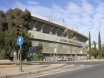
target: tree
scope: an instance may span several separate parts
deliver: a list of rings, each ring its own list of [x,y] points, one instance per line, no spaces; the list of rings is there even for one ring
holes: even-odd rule
[[[104,60],[104,43],[102,46],[102,56]]]
[[[85,51],[87,54],[88,48],[89,46],[87,44],[82,47],[83,59],[84,57]]]
[[[0,31],[3,31],[1,32],[0,33],[0,48],[6,49],[5,50],[6,52],[3,51],[3,53],[7,53],[3,55],[8,55],[10,57],[12,56],[13,58],[13,54],[14,50],[18,51],[19,50],[19,46],[16,44],[16,40],[18,36],[17,33],[17,26],[21,25],[22,26],[22,30],[20,31],[22,31],[22,35],[24,39],[24,42],[22,46],[23,56],[25,59],[24,55],[25,56],[27,57],[28,49],[29,51],[29,46],[31,46],[31,41],[30,39],[31,35],[32,34],[28,33],[28,30],[30,25],[31,17],[31,13],[27,10],[23,11],[17,8],[13,9],[10,9],[4,13],[3,11],[0,11]],[[4,44],[4,48],[3,46]]]
[[[22,47],[23,55],[22,55],[24,60],[25,58],[26,60],[28,53],[29,55],[29,47],[33,46],[32,45],[30,37],[31,39],[32,37],[31,33],[28,33],[28,31],[25,27],[22,32],[22,35],[24,39],[25,39],[23,44]]]
[[[5,57],[5,53],[6,54],[4,49],[5,45],[4,46],[5,42],[5,40],[4,42],[5,38],[3,32],[0,32],[0,57],[3,56],[1,57]]]
[[[2,11],[0,11],[0,31],[4,31],[7,30],[7,23],[5,17],[5,13]]]
[[[5,13],[2,11],[0,11],[0,56],[5,57],[5,53],[6,54],[4,47],[5,49],[5,33],[7,29],[7,25],[5,17]]]
[[[95,56],[96,59],[97,55],[97,51],[96,44],[97,44],[94,40],[92,44],[95,46],[92,48],[92,55]]]
[[[15,21],[14,10],[12,9],[10,9],[6,11],[5,16],[7,17],[5,17],[8,24],[8,30],[12,29],[15,25]]]
[[[43,48],[42,43],[39,43],[37,47],[37,54],[38,58],[42,58],[43,57],[42,50]]]
[[[10,46],[10,50],[9,55],[10,53],[9,57],[13,57],[13,54],[16,49],[17,46],[16,41],[17,37],[16,33],[16,29],[14,28],[12,29],[11,29],[7,35],[6,40],[6,46]]]
[[[26,9],[24,12],[24,19],[25,23],[24,21],[23,24],[26,29],[30,29],[31,20],[31,16],[30,12]]]
[[[2,32],[0,32],[0,49],[2,50],[4,47],[5,42],[4,39],[5,41],[4,33]]]
[[[77,43],[77,39],[78,38],[74,37],[73,38],[75,45],[75,59],[77,59],[77,53],[76,55],[77,48],[76,50],[77,46],[76,48]]]
[[[67,38],[69,39],[69,43],[70,41],[70,39],[73,33],[71,29],[65,28],[64,32],[63,33],[67,35]],[[70,44],[71,56],[72,59],[72,49],[71,42]]]
[[[16,26],[21,25],[27,29],[29,29],[29,28],[31,21],[31,14],[27,9],[24,11],[21,10],[17,8],[13,9],[9,9],[6,13],[6,19],[8,23],[8,29],[12,29],[14,27],[18,27]]]
[[[101,50],[102,52],[101,47],[101,40],[100,33],[99,31],[98,38],[98,49],[99,59],[103,58],[102,57],[102,53]]]
[[[89,53],[88,51],[89,55],[89,59],[91,59],[91,41],[90,30],[89,32]]]

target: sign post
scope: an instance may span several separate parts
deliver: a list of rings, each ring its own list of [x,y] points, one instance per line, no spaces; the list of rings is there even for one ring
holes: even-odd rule
[[[22,58],[21,54],[21,45],[23,44],[24,40],[22,36],[19,36],[17,39],[17,45],[19,45],[20,47],[20,70],[22,73],[22,65],[21,56]]]

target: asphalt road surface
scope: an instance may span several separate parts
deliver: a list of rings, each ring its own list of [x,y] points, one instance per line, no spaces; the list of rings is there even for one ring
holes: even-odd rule
[[[66,66],[63,67],[58,69],[47,71],[40,73],[28,75],[17,77],[12,77],[15,78],[104,78],[104,62],[68,62],[67,61]]]

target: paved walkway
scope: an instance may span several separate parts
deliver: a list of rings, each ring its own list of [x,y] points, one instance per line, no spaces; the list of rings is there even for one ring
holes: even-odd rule
[[[35,64],[37,65],[22,65],[22,71],[23,69],[22,73],[20,70],[20,66],[13,65],[9,66],[11,65],[4,67],[6,66],[2,67],[4,66],[0,66],[0,78],[10,78],[16,76],[26,75],[34,73],[34,74],[37,73],[45,71],[55,69],[63,66],[66,64],[58,64],[44,65],[39,65]]]

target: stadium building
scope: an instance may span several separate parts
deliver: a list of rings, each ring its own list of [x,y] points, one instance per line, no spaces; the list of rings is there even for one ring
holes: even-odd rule
[[[63,35],[64,29],[65,31],[66,26],[63,25],[65,24],[61,24],[54,21],[50,19],[34,14],[31,13],[32,18],[31,25],[31,30],[28,31],[30,32],[32,36],[31,40],[32,38],[32,46],[30,50],[31,53],[32,51],[34,55],[36,51],[36,47],[39,43],[40,42],[42,43],[43,47],[42,54],[43,52],[44,58],[48,61],[50,60],[54,61],[52,60],[57,60],[57,59],[59,56],[70,57],[72,53],[73,58],[81,59],[85,59],[87,55],[87,53],[86,52],[82,52],[82,48],[85,44],[86,46],[86,42],[88,39],[88,37],[82,34],[77,31],[73,30],[74,29],[68,28],[71,29],[73,31],[73,35],[70,37],[70,41],[64,33]],[[73,40],[73,37],[76,37],[77,39],[77,41]]]

